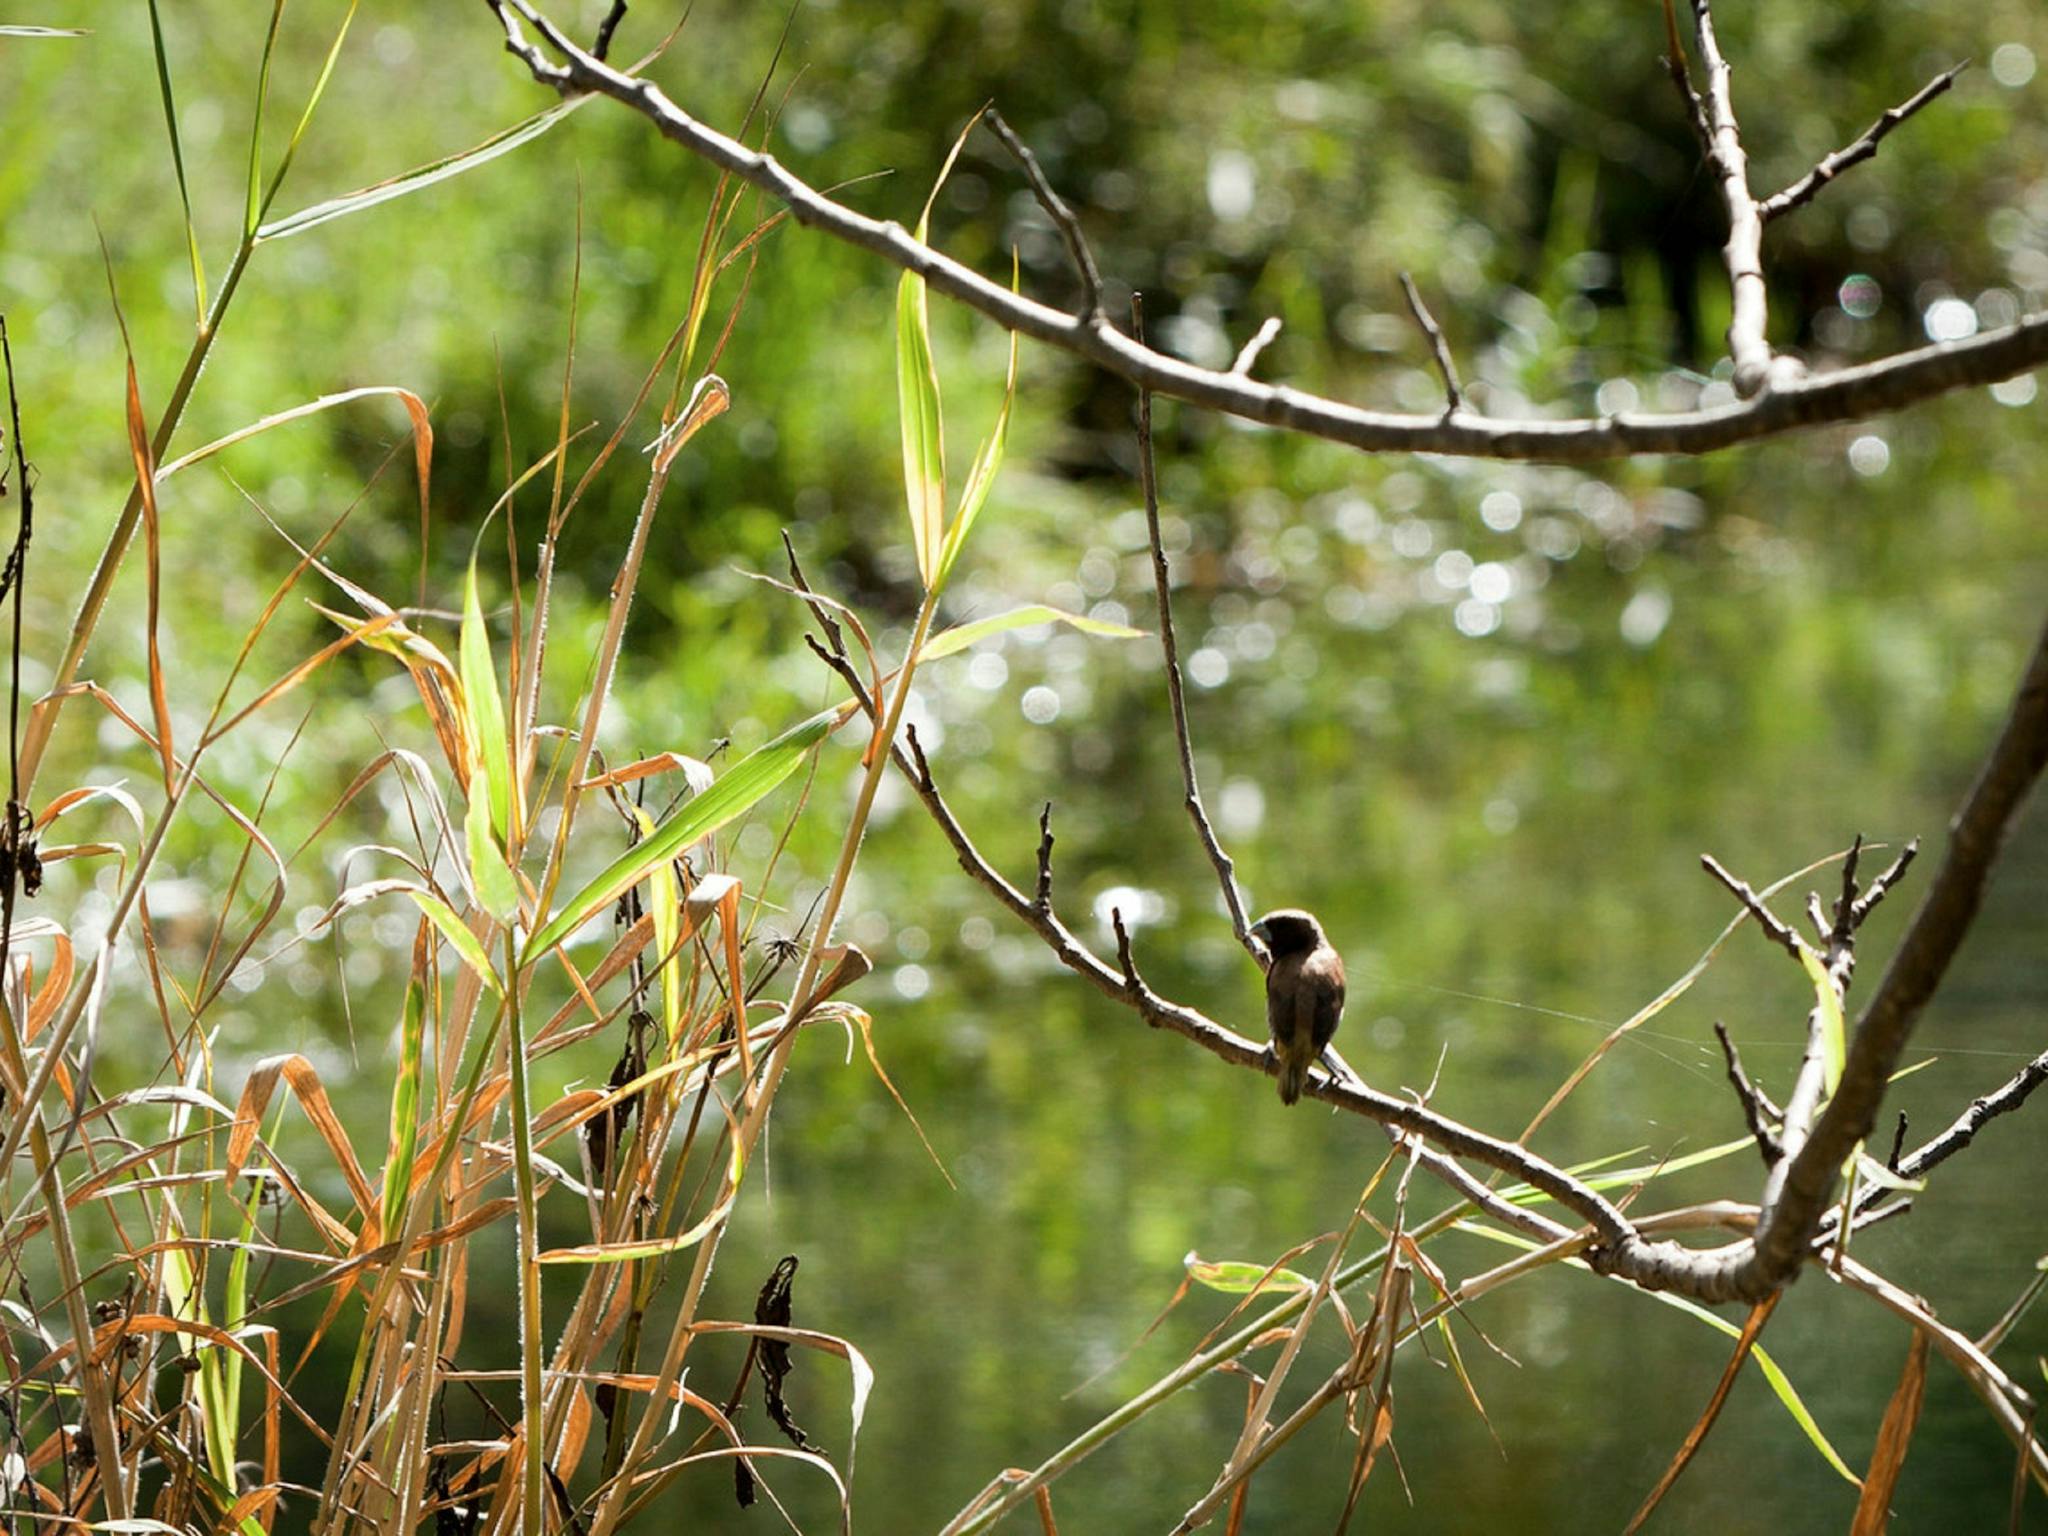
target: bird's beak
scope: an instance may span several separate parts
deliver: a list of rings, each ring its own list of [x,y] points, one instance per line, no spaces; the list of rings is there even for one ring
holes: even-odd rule
[[[1262,921],[1249,926],[1249,933],[1264,943],[1271,945],[1271,936],[1266,923]]]

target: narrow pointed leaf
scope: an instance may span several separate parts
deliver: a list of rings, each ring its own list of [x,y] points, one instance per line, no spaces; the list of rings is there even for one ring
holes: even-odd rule
[[[747,756],[658,827],[654,834],[626,852],[563,904],[559,912],[529,939],[522,953],[522,964],[529,963],[562,941],[644,875],[654,863],[672,857],[749,810],[793,773],[808,752],[831,730],[838,717],[837,709],[827,709],[795,726]]]
[[[1009,353],[1004,395],[993,431],[977,455],[962,493],[961,502],[946,535],[938,563],[937,582],[943,587],[987,499],[1004,456],[1016,389],[1019,338],[1015,331],[1010,332]],[[1017,291],[1017,264],[1013,252],[1013,292]]]
[[[915,272],[906,272],[899,282],[897,363],[900,421],[906,499],[920,578],[928,589],[936,582],[943,536],[945,499],[941,397],[930,344],[925,282]]]
[[[1801,939],[1799,943],[1799,958],[1814,987],[1821,1025],[1826,1094],[1832,1097],[1839,1083],[1846,1058],[1845,1026],[1841,1000],[1829,978],[1822,958]]]
[[[518,891],[516,881],[507,864],[505,855],[491,831],[488,796],[474,793],[478,780],[473,777],[471,794],[465,816],[465,838],[472,888],[479,903],[499,923],[510,925],[517,916]]]
[[[150,25],[161,100],[165,115],[174,167],[179,190],[195,296],[195,317],[203,323],[206,305],[204,272],[192,213],[167,52],[157,0],[149,0]]]
[[[420,1130],[420,1095],[425,1013],[425,969],[417,963],[404,1000],[398,1070],[395,1076],[389,1122],[390,1146],[380,1205],[382,1231],[393,1235],[402,1230]]]
[[[458,656],[473,754],[482,771],[490,808],[490,828],[509,845],[515,840],[510,760],[504,712],[479,597],[476,553],[473,549],[465,583],[463,616],[459,637]],[[477,787],[473,775],[470,792],[474,798]]]
[[[319,225],[401,198],[465,173],[539,137],[592,98],[581,96],[555,105],[489,137],[469,149],[423,165],[386,180],[310,206],[263,224],[255,233],[258,243],[299,235]]]
[[[1189,1277],[1206,1288],[1226,1294],[1244,1294],[1269,1291],[1288,1293],[1305,1292],[1314,1289],[1314,1280],[1296,1271],[1243,1261],[1206,1261],[1190,1253],[1183,1263]]]
[[[1146,632],[1129,626],[1083,616],[1042,604],[1032,604],[948,629],[927,642],[919,656],[920,665],[957,654],[994,635],[1041,624],[1060,623],[1083,633],[1105,638],[1124,639],[1142,638]]]

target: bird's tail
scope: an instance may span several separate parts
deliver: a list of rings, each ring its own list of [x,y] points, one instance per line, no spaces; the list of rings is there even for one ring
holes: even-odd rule
[[[1292,1105],[1298,1101],[1306,1085],[1308,1073],[1308,1062],[1283,1059],[1281,1059],[1278,1081],[1279,1095],[1283,1104]]]

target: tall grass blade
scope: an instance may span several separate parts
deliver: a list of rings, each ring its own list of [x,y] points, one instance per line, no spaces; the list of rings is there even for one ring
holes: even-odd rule
[[[261,175],[263,130],[271,68],[284,10],[284,0],[273,0],[273,8],[266,34],[259,65],[255,106],[251,125],[246,184],[243,236],[245,244],[249,243],[260,221],[262,205]]]
[[[299,235],[320,225],[415,193],[470,171],[541,136],[592,98],[585,96],[557,104],[487,138],[468,149],[335,198],[329,199],[262,224],[253,236],[258,244]]]
[[[351,0],[278,165],[259,201],[255,201],[256,174],[260,169],[259,161],[252,161],[251,202],[245,216],[244,240],[253,245],[265,213],[281,188],[306,130],[330,80],[340,52],[358,9],[358,0]]]
[[[206,296],[203,266],[193,217],[177,119],[176,104],[158,0],[149,0],[149,15],[158,81],[181,203],[195,296],[195,322],[204,324]]]

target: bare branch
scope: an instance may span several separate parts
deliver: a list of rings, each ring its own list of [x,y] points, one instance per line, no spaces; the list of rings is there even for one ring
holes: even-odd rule
[[[653,84],[621,73],[548,28],[543,33],[564,63],[551,66],[519,30],[510,12],[538,17],[529,0],[491,0],[505,25],[506,46],[540,82],[564,94],[602,93],[647,118],[665,137],[786,204],[799,222],[924,276],[932,288],[986,315],[1002,326],[1086,359],[1130,382],[1207,409],[1373,452],[1429,452],[1490,459],[1583,462],[1647,453],[1699,454],[1807,427],[1857,420],[1909,406],[1954,389],[1998,382],[2048,361],[2048,312],[1962,341],[1939,343],[1816,377],[1773,379],[1771,390],[1737,403],[1698,411],[1570,419],[1498,419],[1466,412],[1450,417],[1373,411],[1307,392],[1188,364],[1124,336],[1098,316],[1077,317],[1024,297],[917,241],[899,223],[870,218],[825,196],[776,161],[693,119]]]
[[[1813,200],[1828,183],[1855,165],[1874,157],[1884,137],[1949,89],[1968,65],[1965,61],[1940,74],[1904,103],[1886,110],[1857,140],[1823,158],[1805,176],[1758,204],[1757,211],[1765,222],[1790,212]]]
[[[998,110],[991,105],[984,114],[984,122],[1021,166],[1039,203],[1062,235],[1083,287],[1086,300],[1085,315],[1092,317],[1105,316],[1102,279],[1084,235],[1072,210],[1051,186],[1033,152],[1011,128]]]
[[[1729,66],[1719,47],[1709,0],[1693,0],[1697,36],[1706,76],[1705,110],[1707,160],[1719,184],[1730,232],[1722,255],[1731,286],[1732,313],[1727,335],[1737,395],[1748,400],[1797,375],[1799,364],[1788,358],[1776,367],[1766,336],[1768,294],[1761,263],[1762,218],[1748,181],[1747,163],[1732,102]]]
[[[1980,1130],[1993,1119],[2020,1108],[2043,1082],[2048,1082],[2048,1050],[2034,1058],[1997,1090],[1974,1099],[1959,1118],[1940,1134],[1903,1158],[1895,1158],[1894,1168],[1904,1178],[1919,1178],[1969,1145]]]
[[[1461,389],[1449,346],[1442,331],[1428,309],[1410,275],[1404,271],[1399,274],[1399,281],[1411,314],[1431,347],[1434,362],[1446,394],[1446,416],[1454,414],[1463,408]]]
[[[1199,791],[1172,613],[1170,572],[1162,536],[1152,438],[1150,390],[1139,387],[1136,424],[1140,478],[1152,559],[1164,667],[1184,786],[1184,804],[1214,868],[1237,940],[1263,968],[1267,959],[1251,932],[1232,862],[1214,832]],[[1133,294],[1133,330],[1140,339],[1143,335],[1142,298]]]

